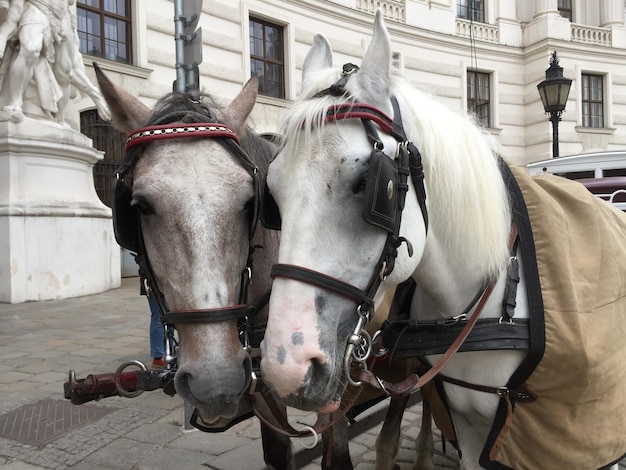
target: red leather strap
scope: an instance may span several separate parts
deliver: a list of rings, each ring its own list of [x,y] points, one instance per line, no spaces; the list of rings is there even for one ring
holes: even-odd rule
[[[158,140],[183,138],[187,137],[194,138],[204,137],[217,138],[228,138],[232,139],[239,144],[237,136],[234,130],[228,126],[220,123],[202,123],[184,124],[170,124],[151,126],[145,127],[137,130],[127,137],[125,149],[127,153],[132,147]]]

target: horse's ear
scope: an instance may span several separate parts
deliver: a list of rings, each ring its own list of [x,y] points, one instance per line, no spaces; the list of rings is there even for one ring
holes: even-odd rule
[[[243,130],[247,117],[251,112],[255,104],[258,92],[258,76],[253,75],[244,86],[240,93],[236,97],[221,113],[225,123],[229,124],[238,132]]]
[[[332,67],[332,48],[325,36],[320,33],[316,33],[313,39],[313,43],[305,58],[303,65],[303,84],[306,84],[307,80],[316,72],[320,70],[327,69]]]
[[[374,102],[382,99],[387,101],[389,93],[388,88],[391,71],[391,48],[390,39],[383,18],[382,10],[378,9],[376,13],[373,32],[372,39],[362,62],[361,68],[355,77],[361,88],[360,92],[368,95],[366,96],[359,96],[359,98]]]
[[[119,130],[128,134],[140,127],[144,125],[151,110],[135,97],[123,90],[115,86],[96,63],[93,63],[97,81],[101,91],[110,109],[112,118],[112,124]]]

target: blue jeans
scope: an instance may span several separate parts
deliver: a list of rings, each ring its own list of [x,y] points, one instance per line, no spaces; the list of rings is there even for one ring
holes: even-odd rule
[[[160,313],[157,304],[152,298],[148,297],[148,300],[151,312],[150,329],[150,353],[152,358],[162,358],[165,354],[164,348],[165,336],[164,326],[160,320]]]

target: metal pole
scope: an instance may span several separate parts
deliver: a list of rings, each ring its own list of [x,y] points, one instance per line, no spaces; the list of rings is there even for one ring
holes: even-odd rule
[[[175,0],[174,4],[175,10],[175,18],[174,16],[175,30],[176,58],[176,92],[185,93],[186,89],[186,73],[184,67],[184,55],[185,39],[184,30],[185,22],[183,16],[183,0]]]
[[[559,135],[558,131],[559,121],[561,120],[558,112],[550,112],[550,120],[552,124],[553,136],[553,140],[552,144],[553,148],[553,158],[559,158]]]

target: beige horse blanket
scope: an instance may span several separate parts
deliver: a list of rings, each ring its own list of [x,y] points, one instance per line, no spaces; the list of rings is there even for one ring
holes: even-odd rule
[[[547,174],[529,177],[523,169],[510,166],[522,194],[532,230],[543,310],[545,349],[538,365],[525,381],[526,388],[537,397],[536,401],[515,403],[510,427],[499,449],[486,448],[486,453],[492,452],[488,468],[539,469],[594,469],[614,462],[626,453],[626,214],[594,196],[579,183]],[[531,323],[536,312],[531,312]]]

